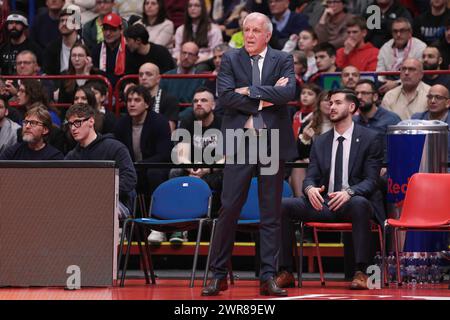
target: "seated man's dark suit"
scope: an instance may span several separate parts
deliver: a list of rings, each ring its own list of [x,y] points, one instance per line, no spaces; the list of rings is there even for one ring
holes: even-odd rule
[[[348,167],[348,184],[355,194],[338,211],[332,211],[327,207],[329,190],[330,175],[332,156],[332,145],[335,137],[335,130],[331,130],[317,138],[314,142],[311,150],[309,167],[303,185],[305,197],[284,199],[282,203],[282,236],[283,240],[280,258],[280,268],[292,272],[292,219],[307,222],[352,222],[353,226],[352,234],[354,246],[355,260],[357,264],[369,264],[370,231],[370,220],[373,219],[382,224],[385,219],[385,214],[382,199],[382,195],[378,188],[377,182],[382,164],[383,152],[381,141],[377,134],[358,125],[354,125],[350,148]],[[304,190],[310,186],[320,187],[325,185],[325,191],[322,195],[325,202],[321,211],[314,210]]]

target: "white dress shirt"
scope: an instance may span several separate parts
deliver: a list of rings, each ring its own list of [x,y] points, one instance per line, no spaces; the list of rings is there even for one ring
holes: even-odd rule
[[[342,174],[342,188],[345,189],[349,187],[348,179],[349,165],[349,160],[351,144],[354,127],[353,121],[350,128],[345,131],[342,135],[345,139],[342,143],[343,143],[343,160],[342,165],[343,163]],[[341,135],[334,129],[334,135],[332,147],[332,152],[329,183],[328,190],[329,193],[333,192],[334,188],[335,161],[338,144],[339,144],[338,139]]]

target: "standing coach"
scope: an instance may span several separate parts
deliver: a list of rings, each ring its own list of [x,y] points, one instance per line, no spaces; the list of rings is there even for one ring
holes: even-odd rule
[[[293,133],[286,106],[287,102],[295,99],[295,79],[292,55],[267,47],[274,27],[268,17],[260,13],[250,13],[243,22],[244,48],[227,51],[223,56],[218,79],[219,102],[224,108],[222,127],[225,139],[227,161],[224,170],[222,204],[212,245],[211,260],[210,267],[214,277],[202,291],[202,296],[214,296],[227,289],[227,266],[232,254],[238,217],[246,200],[251,180],[255,174],[258,178],[258,189],[260,212],[261,265],[260,278],[260,295],[287,296],[287,291],[278,287],[274,279],[277,269],[277,263],[281,239],[280,229],[281,205],[285,161],[294,158],[296,154]],[[260,156],[250,162],[255,144],[249,141],[256,141],[260,149],[267,149],[275,160],[277,169],[275,173],[270,174],[264,173],[268,166]],[[226,133],[235,132],[240,147],[228,148]],[[236,158],[240,160],[243,153],[246,159],[236,164]],[[239,140],[239,131],[245,132]]]

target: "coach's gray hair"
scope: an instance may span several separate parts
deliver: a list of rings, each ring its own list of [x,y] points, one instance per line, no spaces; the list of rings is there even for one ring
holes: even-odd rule
[[[244,19],[243,26],[245,26],[246,22],[257,18],[261,18],[265,20],[266,30],[271,33],[273,32],[273,26],[271,20],[265,15],[261,13],[257,12],[252,12],[254,13],[251,13]]]

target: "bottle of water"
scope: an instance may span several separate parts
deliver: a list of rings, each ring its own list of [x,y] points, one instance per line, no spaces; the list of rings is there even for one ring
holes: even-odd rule
[[[430,283],[435,284],[439,284],[441,276],[440,268],[439,263],[439,258],[437,254],[436,253],[432,253],[430,256],[429,262],[430,264]]]
[[[410,254],[407,260],[407,270],[408,286],[414,288],[416,288],[417,284],[417,260],[415,254],[416,253],[410,253]]]
[[[388,277],[388,281],[389,285],[396,285],[397,281],[396,276],[397,267],[396,269],[396,258],[393,252],[390,252],[388,258],[387,257]]]
[[[407,257],[406,253],[402,252],[400,254],[399,252],[400,266],[400,276],[401,274],[402,283],[403,283],[407,284],[408,282],[406,269],[407,265]]]
[[[377,251],[375,256],[373,260],[374,264],[380,268],[381,270],[382,262],[382,257],[380,252],[378,251]]]
[[[428,277],[429,269],[428,264],[427,253],[425,252],[421,252],[419,256],[417,265],[418,271],[418,279],[421,287],[426,287],[428,283]]]

